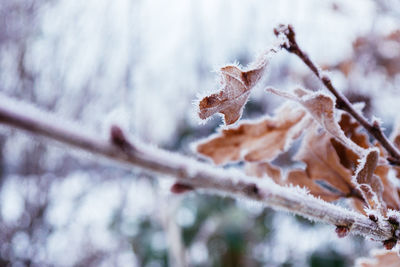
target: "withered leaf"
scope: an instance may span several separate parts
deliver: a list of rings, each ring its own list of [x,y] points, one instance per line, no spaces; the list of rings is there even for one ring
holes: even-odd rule
[[[364,64],[363,60],[358,60],[364,57],[368,54],[374,54],[378,60],[374,61],[374,66],[369,65],[368,67],[371,69],[384,69],[388,78],[394,78],[400,71],[400,57],[397,53],[389,56],[380,48],[395,44],[397,48],[397,46],[400,42],[400,31],[397,29],[389,33],[379,34],[369,34],[366,36],[361,36],[356,39],[353,43],[353,55],[352,60],[354,61],[354,65],[363,65]]]
[[[268,88],[267,91],[286,98],[296,101],[304,106],[307,110],[320,125],[328,132],[344,145],[354,151],[356,154],[361,155],[363,154],[363,148],[354,143],[351,139],[347,138],[336,119],[335,118],[335,102],[331,96],[324,94],[320,92],[314,92],[298,88],[294,92],[294,94],[285,92],[272,88]]]
[[[363,157],[354,177],[355,179],[355,183],[358,184],[368,184],[373,187],[373,179],[374,181],[373,174],[378,162],[379,154],[377,150],[376,149],[372,149],[368,151],[367,152],[364,157]]]
[[[360,127],[359,123],[354,120],[350,115],[346,113],[342,113],[339,123],[340,126],[347,138],[349,138],[355,143],[359,146],[366,149],[370,147],[371,145],[368,140],[368,136],[364,133],[360,131]],[[348,148],[340,142],[335,139],[331,139],[332,143],[338,155],[343,166],[349,169],[354,173],[355,173],[358,163],[360,156],[352,150]]]
[[[306,170],[297,169],[289,171],[286,177],[282,177],[281,173],[276,170],[276,168],[269,163],[264,162],[260,163],[254,163],[250,166],[246,166],[247,172],[251,175],[261,177],[266,176],[271,178],[277,183],[281,185],[291,185],[304,187],[313,195],[321,198],[327,201],[334,201],[341,197],[353,197],[363,202],[361,194],[357,191],[352,183],[352,172],[341,164],[340,159],[332,144],[332,140],[336,140],[328,133],[320,130],[319,126],[313,121],[309,126],[300,146],[299,150],[293,159],[306,163]]]
[[[378,250],[374,250],[371,254],[372,258],[361,258],[356,261],[356,265],[354,266],[361,267],[383,267],[381,266],[390,267],[395,267],[400,266],[400,258],[395,251]]]
[[[323,199],[330,202],[338,199],[339,198],[344,196],[341,191],[335,190],[329,190],[326,186],[325,188],[317,183],[317,180],[311,179],[309,175],[303,170],[297,169],[299,170],[293,170],[289,172],[285,181],[284,180],[284,184],[297,186],[304,187],[308,190],[310,194]]]
[[[353,182],[356,186],[360,190],[365,201],[370,208],[376,210],[383,211],[383,205],[382,196],[384,188],[381,180],[374,172],[378,164],[379,154],[377,149],[370,149],[361,160],[359,165],[353,178]]]
[[[326,132],[319,133],[317,127],[314,126],[314,129],[310,129],[305,136],[298,152],[295,157],[295,159],[306,163],[306,172],[310,179],[317,180],[321,180],[325,181],[336,189],[343,193],[343,196],[349,196],[354,193],[352,189],[354,188],[351,182],[352,173],[340,163],[340,160],[331,142],[332,136]]]
[[[245,165],[245,173],[251,176],[254,176],[262,178],[265,176],[272,179],[275,183],[280,184],[281,184],[282,180],[282,173],[280,168],[271,164],[272,163],[266,162],[256,162],[258,163],[251,162],[247,162]]]
[[[388,209],[400,210],[400,200],[398,192],[397,194],[398,188],[389,180],[389,171],[391,167],[384,159],[386,152],[377,141],[373,146],[368,140],[368,136],[364,133],[360,131],[361,127],[359,123],[350,117],[351,116],[343,112],[339,124],[346,136],[359,146],[367,149],[371,147],[375,147],[379,149],[380,155],[377,166],[375,169],[374,174],[378,176],[383,185],[383,193],[382,198]],[[359,155],[355,154],[353,151],[334,139],[331,139],[332,143],[339,157],[342,164],[343,165],[354,173],[355,173],[358,165]],[[362,205],[358,205],[361,203],[355,203],[362,209]]]
[[[313,180],[309,177],[305,171],[300,169],[292,170],[288,173],[286,178],[282,176],[281,170],[277,167],[268,162],[259,162],[255,163],[248,163],[245,165],[246,169],[246,174],[262,178],[270,178],[276,183],[282,186],[289,185],[302,187],[307,189],[312,195],[317,196],[327,201],[333,201],[343,196],[341,192],[337,190],[329,190],[319,185]]]
[[[205,97],[199,102],[199,116],[201,119],[205,119],[216,113],[220,113],[224,115],[225,124],[229,125],[235,123],[241,116],[243,108],[248,99],[251,91],[262,77],[269,62],[272,53],[276,53],[279,48],[272,48],[263,54],[252,64],[248,67],[244,69],[234,65],[229,65],[225,66],[220,69],[221,87],[220,91]]]
[[[388,209],[399,210],[400,210],[400,204],[399,189],[389,178],[389,172],[391,168],[390,164],[384,163],[378,163],[378,165],[375,170],[374,174],[378,176],[380,179],[384,187],[383,194],[382,198]]]
[[[278,154],[287,149],[291,142],[300,136],[306,125],[310,120],[303,108],[296,108],[288,104],[276,111],[276,117],[266,117],[260,121],[252,122],[243,122],[233,128],[222,129],[221,132],[201,142],[197,146],[197,152],[212,159],[215,164],[224,164],[229,162],[233,162],[241,160],[250,161],[268,161],[274,159]]]
[[[377,208],[380,204],[386,213],[385,207],[396,210],[400,210],[400,201],[398,193],[398,187],[393,184],[389,178],[389,171],[391,167],[384,159],[384,150],[380,149],[383,157],[379,157],[376,149],[371,151],[372,144],[369,143],[368,138],[360,129],[359,124],[346,114],[342,114],[341,119],[339,123],[345,135],[358,145],[368,151],[366,155],[363,164],[358,168],[360,156],[326,132],[318,132],[317,125],[309,128],[295,159],[306,163],[306,171],[296,170],[289,171],[287,178],[283,178],[278,168],[268,163],[254,163],[246,167],[248,174],[260,177],[267,176],[273,179],[277,183],[281,185],[286,185],[290,184],[302,187],[306,187],[314,196],[318,196],[327,201],[332,201],[342,197],[348,197],[352,198],[355,208],[363,213],[366,204],[373,208]],[[352,181],[352,176],[356,175],[356,170],[358,170],[359,183],[364,184],[359,190],[356,190],[356,185]],[[367,195],[364,199],[361,193],[362,189]],[[374,147],[380,148],[377,142]],[[367,168],[364,164],[368,161]]]
[[[262,178],[270,178],[276,183],[282,186],[289,185],[302,187],[307,189],[313,196],[318,196],[327,201],[333,201],[337,199],[342,196],[340,191],[333,192],[322,187],[316,183],[309,177],[305,171],[300,169],[292,170],[288,173],[286,179],[282,175],[281,169],[275,166],[268,162],[259,162],[255,163],[251,162],[245,164],[246,170],[246,174]]]

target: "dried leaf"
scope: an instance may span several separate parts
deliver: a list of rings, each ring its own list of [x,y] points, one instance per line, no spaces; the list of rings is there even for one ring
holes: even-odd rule
[[[371,254],[372,258],[361,258],[356,261],[356,266],[359,267],[383,267],[381,266],[390,267],[396,267],[400,266],[400,259],[396,252],[394,251],[378,250],[374,250]]]
[[[335,189],[330,186],[323,186],[316,183],[317,180],[311,179],[307,173],[303,170],[293,170],[289,172],[287,177],[285,181],[281,182],[281,185],[291,185],[295,186],[304,187],[308,190],[310,194],[323,199],[330,202],[338,199],[339,198],[344,196],[343,193]]]
[[[306,163],[306,170],[297,169],[289,171],[286,178],[282,177],[280,172],[278,173],[272,165],[268,163],[255,163],[246,168],[249,174],[261,177],[265,175],[271,178],[277,183],[281,185],[291,185],[305,187],[313,195],[321,198],[327,201],[334,201],[341,197],[353,197],[359,200],[363,201],[361,194],[357,192],[351,180],[352,176],[352,171],[346,168],[342,165],[333,145],[331,140],[335,140],[329,133],[319,131],[319,126],[314,123],[306,129],[308,130],[302,141],[302,143],[294,159]]]
[[[248,99],[250,92],[261,78],[262,77],[269,62],[272,53],[276,53],[279,48],[271,48],[261,55],[257,61],[244,70],[237,66],[233,65],[229,65],[225,66],[220,69],[221,85],[221,90],[217,93],[212,94],[203,98],[199,104],[199,116],[201,119],[205,119],[216,113],[221,113],[224,115],[225,123],[228,125],[235,123],[241,116],[243,108]]]
[[[367,55],[373,55],[377,59],[372,63],[373,65],[368,64],[367,72],[373,69],[380,69],[384,70],[389,78],[394,78],[400,71],[400,57],[398,53],[391,54],[387,54],[386,49],[382,49],[382,47],[390,47],[396,51],[399,49],[400,37],[400,33],[399,29],[389,33],[381,34],[368,34],[368,36],[362,36],[357,38],[353,44],[353,55],[352,59],[354,60],[356,65],[354,68],[358,70],[357,65],[365,65],[363,60],[359,60]]]
[[[304,109],[294,107],[290,105],[285,105],[277,111],[277,115],[274,118],[268,117],[256,122],[242,122],[237,127],[224,129],[221,132],[202,142],[197,145],[197,152],[212,159],[215,164],[224,164],[229,162],[233,162],[241,160],[250,161],[266,161],[274,159],[280,153],[288,148],[292,141],[300,136],[306,125],[310,120]]]
[[[295,89],[294,94],[285,92],[272,88],[268,88],[267,91],[286,98],[296,101],[304,106],[307,110],[320,125],[328,132],[344,145],[352,150],[359,155],[363,154],[363,149],[353,142],[351,139],[347,138],[336,119],[335,118],[335,102],[331,96],[318,92],[312,92],[307,90],[301,89]]]
[[[354,120],[351,116],[346,113],[342,113],[339,123],[340,126],[347,138],[349,138],[355,143],[359,146],[366,149],[370,147],[371,145],[368,140],[368,136],[364,133],[360,131],[360,127],[359,123]],[[340,142],[335,139],[332,139],[332,143],[341,161],[342,165],[349,169],[355,174],[358,165],[358,161],[361,157],[352,150],[348,148]]]
[[[375,191],[379,191],[381,186],[382,186],[380,183],[376,185],[373,183],[375,183],[374,178],[374,172],[378,162],[379,154],[377,150],[376,149],[373,149],[369,150],[361,160],[361,161],[354,177],[354,181],[357,185],[366,184],[371,186],[374,190]]]
[[[382,211],[386,208],[382,200],[383,191],[384,189],[383,184],[379,177],[374,174],[374,172],[378,164],[379,154],[377,149],[370,149],[361,160],[359,165],[353,178],[353,182],[360,191],[365,201],[370,209]]]
[[[333,146],[331,141],[333,138],[327,132],[318,133],[316,127],[307,133],[295,158],[297,160],[303,161],[306,165],[306,172],[309,177],[314,180],[322,180],[331,185],[345,196],[353,196],[353,186],[351,182],[352,173],[340,163],[340,160]]]
[[[262,178],[266,176],[271,179],[278,184],[281,184],[282,178],[282,173],[280,168],[271,164],[268,162],[257,162],[259,163],[248,162],[245,166],[245,173],[251,176],[254,176]]]
[[[387,164],[383,165],[378,165],[376,168],[374,173],[379,177],[382,183],[384,188],[382,198],[386,205],[388,209],[399,210],[400,210],[400,201],[399,192],[398,194],[399,189],[389,178],[389,172],[391,167]]]
[[[369,188],[363,186],[365,193],[369,195],[364,202],[361,191],[355,190],[356,186],[352,182],[352,178],[356,173],[360,157],[352,150],[345,146],[327,133],[318,133],[318,129],[315,125],[314,127],[308,127],[308,131],[296,156],[295,159],[305,162],[307,165],[306,171],[298,170],[293,170],[289,172],[286,179],[282,178],[280,171],[274,166],[268,163],[255,163],[250,166],[246,166],[248,173],[260,177],[265,175],[272,178],[275,182],[281,185],[286,185],[290,184],[302,187],[306,187],[314,196],[318,196],[327,201],[332,201],[342,197],[352,197],[354,201],[354,205],[357,210],[364,213],[365,203],[371,204],[375,209],[378,202],[383,207],[398,210],[400,207],[400,201],[398,193],[398,188],[392,183],[388,177],[390,168],[386,161],[378,160],[376,149],[371,151],[367,154],[370,158],[366,160],[370,166],[376,163],[377,165],[371,177],[371,170],[368,170],[365,164],[359,167],[359,176],[366,172],[365,181],[360,178],[359,182],[368,185]],[[364,133],[360,132],[360,125],[347,114],[342,114],[341,119],[339,123],[345,135],[358,145],[366,149],[373,146],[369,143],[368,138]],[[375,194],[377,201],[373,202]]]
[[[373,173],[379,177],[383,185],[383,191],[382,198],[387,207],[387,208],[396,210],[400,209],[400,200],[398,192],[398,187],[391,182],[389,178],[389,171],[391,167],[384,159],[386,152],[377,141],[373,146],[368,140],[368,136],[364,133],[360,131],[361,127],[358,122],[351,118],[349,114],[343,113],[339,124],[346,136],[359,146],[366,149],[374,146],[380,150],[380,157],[378,161],[378,164]],[[339,157],[342,164],[343,165],[354,173],[356,172],[359,156],[342,144],[333,139],[332,138],[332,143]]]
[[[267,162],[263,162],[259,163],[246,163],[246,174],[262,178],[270,178],[276,183],[282,186],[289,185],[294,186],[298,186],[307,189],[312,195],[320,197],[326,201],[333,201],[338,199],[343,194],[337,190],[330,190],[319,185],[312,180],[307,174],[304,170],[299,169],[293,170],[289,172],[286,178],[283,177],[280,168],[277,167]]]

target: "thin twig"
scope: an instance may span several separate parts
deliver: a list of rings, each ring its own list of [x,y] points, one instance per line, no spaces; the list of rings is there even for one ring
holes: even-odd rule
[[[177,223],[174,216],[176,214],[180,204],[180,199],[176,198],[173,198],[163,195],[157,199],[160,203],[157,210],[157,213],[160,218],[163,229],[166,235],[168,246],[168,258],[170,266],[183,267],[188,267],[187,259],[185,251],[185,247],[183,243],[182,236],[182,230]]]
[[[289,211],[295,214],[301,215],[312,220],[324,222],[348,229],[352,233],[382,241],[393,238],[392,227],[388,221],[382,220],[376,222],[361,214],[332,204],[316,198],[302,190],[295,188],[282,187],[276,184],[270,179],[259,179],[247,176],[243,172],[218,168],[178,154],[170,152],[137,142],[132,143],[127,140],[126,136],[119,127],[111,127],[111,140],[100,139],[97,134],[88,134],[88,131],[70,122],[61,119],[53,115],[40,111],[29,105],[17,103],[6,97],[0,97],[0,123],[30,132],[40,136],[44,136],[57,141],[109,159],[130,168],[137,167],[145,170],[162,174],[160,177],[171,176],[177,179],[178,183],[194,189],[199,189],[216,194],[229,195],[235,198],[246,198],[276,209]]]
[[[390,155],[387,159],[391,164],[400,165],[400,152],[388,138],[384,134],[378,122],[375,121],[371,123],[359,112],[357,111],[345,96],[334,87],[330,79],[327,75],[323,75],[320,70],[303,50],[298,45],[295,38],[295,33],[291,25],[279,25],[274,31],[276,36],[284,35],[288,41],[282,44],[282,47],[287,50],[287,51],[296,55],[302,60],[324,85],[336,98],[336,107],[349,113],[372,135],[385,149]]]

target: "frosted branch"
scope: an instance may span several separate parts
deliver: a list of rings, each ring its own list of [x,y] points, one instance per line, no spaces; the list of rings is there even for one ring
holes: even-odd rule
[[[105,140],[85,129],[68,121],[64,121],[57,117],[26,104],[18,103],[9,98],[0,96],[0,123],[30,132],[37,135],[46,137],[64,144],[104,157],[128,168],[137,167],[152,172],[164,174],[160,177],[170,176],[176,179],[178,184],[184,187],[215,194],[228,195],[234,198],[243,198],[253,200],[266,206],[300,215],[313,220],[335,225],[343,232],[347,231],[377,240],[383,241],[393,238],[392,225],[386,220],[374,221],[359,213],[343,208],[313,197],[304,190],[297,188],[282,187],[276,184],[270,179],[262,179],[246,176],[243,172],[218,168],[181,155],[150,146],[137,141],[130,142],[119,127],[111,127],[111,140]]]

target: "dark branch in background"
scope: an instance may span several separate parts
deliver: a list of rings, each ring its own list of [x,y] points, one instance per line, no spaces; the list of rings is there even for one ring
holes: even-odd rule
[[[400,153],[393,143],[386,137],[377,121],[370,123],[361,113],[356,110],[346,97],[333,86],[331,80],[327,75],[323,75],[320,70],[302,49],[298,45],[295,38],[295,33],[291,25],[279,25],[274,31],[275,35],[279,36],[283,34],[288,41],[284,43],[281,46],[289,52],[298,56],[318,78],[324,85],[336,98],[336,107],[349,113],[372,135],[385,149],[390,155],[387,159],[391,164],[400,165]]]

